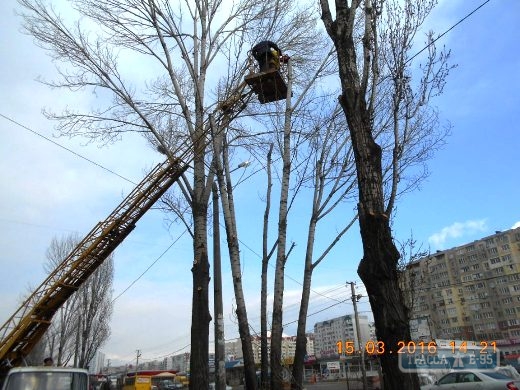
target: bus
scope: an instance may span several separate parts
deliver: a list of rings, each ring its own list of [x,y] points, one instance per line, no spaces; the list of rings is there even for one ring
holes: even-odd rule
[[[177,375],[177,371],[173,370],[147,370],[127,373],[124,380],[123,390],[166,390],[179,389],[183,387],[182,377]]]

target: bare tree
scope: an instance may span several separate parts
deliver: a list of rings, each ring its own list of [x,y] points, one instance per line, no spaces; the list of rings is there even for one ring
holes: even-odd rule
[[[413,235],[404,241],[399,243],[400,259],[398,263],[399,280],[400,288],[403,293],[405,304],[411,314],[418,303],[417,300],[418,294],[424,284],[426,275],[418,269],[417,265],[419,260],[430,256],[430,251],[422,249],[422,245],[419,245]],[[429,259],[425,261],[429,264]]]
[[[408,311],[402,299],[397,270],[399,252],[393,242],[390,220],[398,192],[398,184],[404,177],[402,160],[405,149],[415,149],[417,163],[424,162],[442,139],[437,131],[436,113],[428,106],[431,97],[441,93],[450,68],[447,64],[448,53],[437,53],[433,44],[433,33],[428,34],[428,54],[418,82],[412,83],[412,62],[408,55],[416,34],[427,16],[436,4],[435,0],[370,0],[336,1],[334,19],[327,0],[320,0],[322,22],[336,49],[341,85],[340,102],[347,121],[355,157],[359,197],[358,212],[364,254],[357,271],[366,286],[375,320],[377,337],[384,344],[386,352],[381,357],[385,389],[416,389],[420,386],[416,375],[403,373],[399,370],[397,354],[388,353],[396,350],[398,341],[410,339]],[[390,183],[385,187],[383,163],[387,159],[391,160]],[[414,142],[409,141],[412,134],[416,137]]]
[[[78,294],[74,294],[60,309],[56,314],[51,325],[44,336],[47,346],[49,352],[58,365],[66,365],[73,358],[75,350],[74,346],[75,342],[75,329],[77,324],[78,302]],[[79,241],[78,235],[70,235],[61,239],[53,238],[46,254],[48,261],[44,266],[45,270],[49,273],[61,263],[64,258],[73,250]]]
[[[304,273],[296,339],[296,348],[294,361],[292,369],[292,388],[297,389],[303,388],[303,377],[304,359],[307,352],[306,344],[307,340],[306,330],[308,309],[311,289],[312,275],[315,269],[326,257],[333,248],[356,221],[358,215],[353,215],[350,221],[345,221],[344,226],[339,225],[335,236],[323,238],[324,248],[321,253],[316,254],[315,243],[319,232],[318,222],[332,221],[331,217],[337,217],[336,209],[354,196],[355,184],[355,167],[353,162],[350,136],[344,130],[344,121],[339,115],[337,104],[327,110],[327,105],[324,101],[321,113],[315,114],[313,132],[309,135],[308,154],[303,153],[300,158],[308,163],[300,173],[300,179],[301,185],[310,187],[312,194],[312,200],[309,205],[311,209],[307,233],[304,266]]]
[[[202,389],[208,387],[208,369],[209,325],[211,318],[208,306],[209,267],[207,237],[208,204],[215,173],[209,169],[212,159],[208,139],[207,115],[220,107],[218,102],[232,91],[244,69],[245,53],[257,40],[269,38],[274,30],[295,46],[305,47],[308,43],[292,33],[303,30],[305,19],[279,24],[291,2],[284,0],[269,2],[261,0],[241,0],[231,4],[220,1],[185,0],[175,3],[164,0],[75,0],[71,2],[79,21],[69,25],[53,7],[40,0],[18,0],[24,8],[25,29],[43,48],[47,49],[58,65],[59,77],[56,81],[44,81],[52,87],[74,90],[88,89],[112,98],[111,103],[101,98],[98,107],[86,112],[66,109],[60,113],[46,112],[49,117],[58,121],[58,129],[63,136],[84,136],[93,141],[105,143],[118,141],[126,132],[137,132],[146,137],[152,145],[171,158],[179,158],[186,163],[192,162],[190,173],[182,178],[179,188],[185,203],[173,197],[171,203],[191,233],[193,240],[191,350],[191,367],[190,388]],[[125,64],[121,58],[141,61],[145,73],[150,74],[143,83],[134,82],[125,72]],[[220,74],[224,63],[230,65],[222,83],[208,76],[213,68],[213,74]]]
[[[267,156],[266,168],[267,180],[264,217],[263,222],[262,253],[261,293],[261,368],[260,389],[267,389],[269,384],[268,371],[269,367],[268,352],[268,342],[267,311],[267,279],[268,265],[274,249],[269,252],[268,243],[269,218],[271,206],[272,180],[272,159],[273,145],[271,142]]]
[[[79,367],[87,368],[99,349],[110,336],[110,321],[113,307],[112,300],[112,284],[114,272],[113,257],[111,254],[103,263],[89,278],[76,293],[78,300],[76,318],[76,339],[74,361],[74,366]]]
[[[113,255],[110,255],[104,262],[88,279],[81,287],[60,309],[54,317],[51,325],[43,337],[43,342],[47,354],[52,356],[58,366],[67,365],[72,360],[75,367],[87,367],[97,352],[110,335],[110,323],[112,306]],[[48,273],[58,266],[68,254],[72,252],[79,242],[78,235],[70,235],[61,239],[53,238],[47,252],[48,262],[43,266]]]

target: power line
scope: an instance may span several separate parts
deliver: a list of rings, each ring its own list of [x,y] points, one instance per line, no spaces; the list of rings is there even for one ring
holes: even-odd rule
[[[492,0],[486,0],[485,2],[480,5],[453,25],[448,29],[441,34],[418,52],[406,61],[407,64],[424,51],[457,26],[463,22],[480,9],[485,5],[491,1]]]
[[[96,162],[83,156],[37,132],[7,116],[1,113],[0,116],[7,120],[44,139],[82,159],[121,178],[122,179],[136,185],[136,183],[127,178]],[[407,63],[411,61],[428,48],[480,9],[485,5],[491,1],[487,0],[441,34],[417,53],[407,60]],[[133,286],[139,279],[159,261],[184,234],[186,231],[185,229],[181,234],[155,261],[150,264],[148,268],[111,302],[114,302]],[[346,301],[345,299],[344,301],[339,301],[319,311],[311,313],[308,317],[319,313]],[[335,299],[322,294],[311,289],[315,293],[329,299],[335,300]],[[243,245],[247,247],[252,252],[256,254],[260,257],[257,253],[241,241]],[[288,278],[303,286],[303,284],[287,275]],[[283,327],[298,321],[297,320],[284,324]],[[272,267],[271,263],[268,264]]]
[[[1,113],[0,112],[0,116],[7,120],[32,133],[59,147],[76,156],[114,175],[119,177],[124,180],[132,184],[136,185],[138,184],[129,179],[106,167],[78,153],[45,136],[42,134]]]
[[[14,124],[47,141],[62,149],[63,149],[77,157],[86,161],[120,178],[132,184],[136,185],[136,183],[129,179],[106,167],[55,141],[33,129],[6,115],[0,113],[0,116]],[[122,292],[112,301],[114,302],[127,291],[154,266],[161,257],[183,236],[186,231],[186,229],[155,261],[151,263],[149,267],[140,275]],[[262,257],[243,241],[239,239],[242,244],[254,254],[260,258]],[[285,277],[302,286],[304,285],[299,281],[287,274]],[[320,295],[331,300],[335,300],[335,299],[311,289],[313,293]],[[259,172],[259,169],[248,176],[248,178]],[[270,262],[269,267],[274,267]]]
[[[180,239],[187,231],[187,229],[185,229],[179,236],[179,237],[170,244],[149,266],[133,281],[115,298],[112,300],[112,304],[127,291],[138,281],[164,256]]]

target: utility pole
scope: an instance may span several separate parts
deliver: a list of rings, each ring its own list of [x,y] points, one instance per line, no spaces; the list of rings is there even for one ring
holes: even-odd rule
[[[136,353],[136,368],[135,370],[137,373],[138,369],[139,361],[139,357],[141,357],[141,353],[140,350],[137,350]]]
[[[214,259],[213,263],[214,273],[214,317],[215,315],[214,326],[215,354],[215,390],[225,390],[226,386],[226,382],[225,361],[224,357],[225,353],[223,313],[222,288],[221,265],[220,237],[219,220],[219,208],[218,203],[219,201],[217,185],[214,181],[212,185],[213,201],[213,255]]]
[[[354,311],[356,330],[357,335],[358,347],[360,353],[363,384],[363,390],[367,390],[367,381],[365,364],[364,351],[365,348],[363,347],[361,337],[360,330],[358,313],[357,308],[357,303],[362,296],[363,295],[356,295],[355,288],[355,282],[348,282],[351,287],[352,298]]]

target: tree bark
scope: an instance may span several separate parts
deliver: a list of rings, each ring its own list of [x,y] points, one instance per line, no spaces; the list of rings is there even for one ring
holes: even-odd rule
[[[283,306],[284,272],[286,260],[287,221],[288,211],[288,197],[291,167],[291,105],[290,98],[292,81],[291,63],[289,60],[288,65],[288,84],[284,130],[282,152],[281,150],[283,163],[278,220],[278,240],[273,297],[273,304],[270,359],[271,375],[271,389],[282,389],[283,378],[282,377],[283,372],[281,351],[282,347],[283,321]]]
[[[208,388],[209,384],[208,378],[209,344],[209,326],[211,319],[209,311],[209,283],[210,279],[209,270],[207,230],[208,195],[205,190],[205,164],[203,152],[204,146],[202,141],[201,130],[194,137],[194,182],[193,189],[194,195],[192,205],[194,228],[194,238],[193,242],[194,260],[192,270],[193,289],[192,296],[191,352],[190,357],[190,389],[195,390]],[[201,124],[198,129],[203,129]]]
[[[388,216],[385,212],[383,189],[382,150],[373,137],[372,109],[366,103],[368,76],[372,55],[370,46],[374,38],[374,31],[371,27],[376,17],[372,2],[365,2],[365,29],[363,37],[363,67],[358,66],[354,30],[357,8],[361,6],[361,1],[353,1],[350,7],[345,3],[336,2],[336,20],[333,22],[327,0],[320,0],[323,21],[328,32],[336,47],[342,93],[339,99],[346,118],[351,136],[356,165],[359,196],[358,211],[363,250],[363,257],[358,268],[358,273],[366,287],[375,321],[377,339],[384,344],[386,352],[380,356],[385,389],[418,389],[419,385],[417,375],[404,373],[399,370],[397,348],[398,341],[406,341],[410,339],[407,311],[398,283],[397,264],[400,255],[393,242]],[[360,67],[363,73],[359,74]]]
[[[358,174],[359,198],[358,210],[361,235],[363,246],[363,257],[358,268],[358,273],[366,287],[375,321],[377,340],[382,342],[386,350],[380,357],[383,374],[384,385],[386,389],[419,389],[419,384],[417,376],[401,372],[399,368],[397,351],[399,341],[410,341],[410,335],[407,310],[398,281],[397,266],[400,255],[394,244],[388,218],[384,211],[384,199],[382,194],[381,149],[375,142],[363,121],[354,120],[350,124],[354,148],[356,152],[356,163]]]
[[[272,177],[271,170],[273,145],[271,142],[267,158],[267,162],[266,166],[267,174],[266,205],[264,213],[263,230],[263,244],[262,263],[261,286],[261,367],[260,390],[267,390],[269,387],[269,380],[268,375],[269,365],[268,342],[267,313],[267,276],[269,260],[271,255],[268,251],[268,226],[271,203]]]

